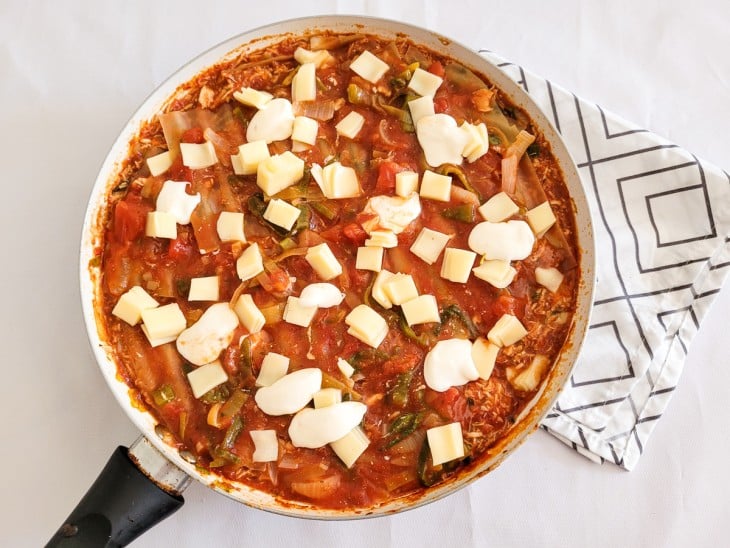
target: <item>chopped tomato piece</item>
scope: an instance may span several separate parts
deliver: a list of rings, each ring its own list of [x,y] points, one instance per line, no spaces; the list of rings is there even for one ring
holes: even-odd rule
[[[145,227],[147,214],[153,209],[142,202],[139,195],[130,193],[126,199],[117,202],[114,213],[114,234],[118,241],[124,243],[130,242],[136,240],[143,232]]]
[[[442,78],[443,78],[445,74],[445,70],[443,64],[439,61],[433,61],[429,67],[427,71]]]
[[[194,246],[192,242],[188,231],[178,231],[178,236],[176,239],[170,240],[168,247],[168,256],[176,261],[184,260],[192,256],[194,250]]]
[[[444,392],[437,392],[427,389],[425,397],[427,403],[440,415],[444,418],[455,421],[460,421],[465,418],[469,410],[467,401],[459,389],[452,387]]]
[[[394,162],[390,161],[384,161],[380,163],[377,181],[375,187],[375,194],[392,194],[395,190],[395,177],[397,173],[406,169]]]
[[[442,95],[434,98],[434,109],[435,113],[443,113],[448,110],[449,102],[447,97]]]
[[[367,232],[363,229],[361,225],[357,223],[351,223],[343,227],[342,231],[345,237],[349,239],[353,244],[359,247],[364,245],[365,240],[368,238]]]
[[[183,132],[181,136],[181,142],[186,143],[190,143],[201,144],[205,142],[205,139],[203,129],[199,127],[193,127]]]

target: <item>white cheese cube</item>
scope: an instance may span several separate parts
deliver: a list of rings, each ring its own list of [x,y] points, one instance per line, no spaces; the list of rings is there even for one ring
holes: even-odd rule
[[[233,97],[242,104],[260,109],[273,99],[273,95],[267,92],[256,90],[249,87],[245,87],[233,93]]]
[[[351,63],[350,69],[366,80],[372,83],[376,83],[389,69],[389,65],[370,52],[366,50]]]
[[[190,281],[190,288],[188,298],[189,301],[219,301],[219,279],[217,275],[208,277],[192,278]]]
[[[460,127],[466,136],[466,143],[461,154],[471,163],[475,161],[488,152],[489,143],[488,132],[485,124],[481,123],[476,125],[471,124],[465,121]]]
[[[153,211],[147,213],[145,232],[146,236],[151,237],[174,239],[177,237],[177,223],[174,215],[159,211]]]
[[[305,63],[300,66],[292,80],[292,102],[313,101],[316,99],[316,82],[315,67],[314,63]]]
[[[301,64],[312,63],[318,68],[334,64],[334,59],[330,53],[326,50],[321,50],[313,51],[307,50],[299,46],[294,53],[295,60]]]
[[[356,269],[364,270],[368,270],[376,272],[380,272],[382,268],[383,252],[383,247],[359,247],[357,251],[356,264]]]
[[[235,241],[246,242],[246,239],[244,231],[244,214],[239,212],[222,211],[219,215],[216,227],[219,238],[224,242]]]
[[[149,343],[152,348],[156,347],[175,341],[177,337],[173,336],[158,338],[154,338],[150,337],[149,333],[145,325],[142,323],[141,328]]]
[[[553,293],[557,292],[564,278],[563,274],[558,270],[554,268],[545,268],[537,267],[535,270],[535,278],[538,283],[546,288]]]
[[[285,322],[303,327],[308,327],[317,311],[318,307],[309,307],[301,305],[299,298],[293,296],[289,296],[284,310],[283,317]]]
[[[549,367],[550,362],[547,356],[538,354],[533,359],[529,365],[518,371],[513,367],[507,368],[507,378],[512,385],[519,390],[526,391],[531,391],[537,388],[543,376]]]
[[[315,409],[331,406],[342,401],[342,391],[336,388],[323,388],[314,394],[313,401]]]
[[[419,234],[410,248],[411,252],[428,264],[433,264],[438,258],[442,251],[448,243],[450,236],[424,227]]]
[[[319,125],[317,120],[303,116],[295,117],[292,135],[292,140],[310,145],[314,145],[316,141]]]
[[[467,283],[473,265],[476,258],[476,253],[466,250],[454,248],[446,248],[440,274],[441,277],[456,283]]]
[[[193,394],[195,398],[199,398],[214,388],[226,382],[228,378],[226,373],[220,362],[217,360],[199,367],[187,374],[188,380],[192,389]]]
[[[303,178],[304,171],[304,161],[299,158],[290,151],[287,151],[281,154],[272,156],[263,160],[258,164],[257,171],[257,184],[267,195],[272,196],[294,184]]]
[[[321,188],[325,196],[330,199],[337,199],[355,197],[360,195],[361,191],[355,170],[352,167],[344,166],[339,162],[333,162],[321,170]],[[316,179],[315,175],[316,171],[313,166],[312,172]]]
[[[358,426],[340,439],[330,443],[330,446],[347,468],[351,468],[357,460],[367,448],[369,444],[369,440],[363,430]]]
[[[374,310],[367,305],[361,304],[351,311],[345,318],[345,323],[349,326],[348,333],[358,339],[372,347],[376,348],[381,344],[388,332],[388,326],[386,321]]]
[[[255,386],[269,386],[273,384],[278,380],[287,374],[290,362],[289,357],[273,352],[269,352],[264,357],[261,364],[259,373],[255,382]]]
[[[371,295],[383,308],[388,309],[392,308],[393,304],[387,295],[384,289],[384,285],[395,275],[393,273],[387,270],[383,269],[377,275],[373,284]]]
[[[505,221],[519,212],[519,206],[512,201],[508,194],[504,192],[500,192],[493,196],[478,208],[479,212],[485,220],[494,223]]]
[[[514,315],[504,314],[496,323],[488,333],[487,336],[490,342],[500,347],[509,346],[517,342],[527,335],[527,331],[518,319]]]
[[[171,337],[175,337],[187,328],[187,322],[177,302],[158,307],[141,310],[141,317],[150,339],[161,339]]]
[[[268,221],[287,230],[291,230],[301,213],[301,211],[296,207],[283,200],[274,198],[269,202],[265,211],[264,210],[263,218]]]
[[[354,139],[361,130],[364,124],[365,119],[362,115],[355,111],[352,111],[337,123],[335,127],[338,134],[351,139]]]
[[[396,194],[401,197],[408,198],[413,193],[418,191],[419,180],[418,173],[411,171],[404,171],[396,174],[395,176]]]
[[[464,457],[464,449],[461,425],[458,421],[449,424],[428,429],[427,434],[428,442],[434,467],[435,466]]]
[[[484,260],[479,266],[475,267],[472,271],[476,277],[491,284],[495,287],[501,289],[506,287],[511,284],[516,274],[516,269],[511,266],[509,261],[494,259],[496,260]]]
[[[401,307],[407,323],[411,326],[419,324],[435,322],[440,323],[440,316],[438,306],[436,299],[433,295],[422,295],[403,303]]]
[[[444,79],[436,75],[420,68],[417,68],[414,72],[412,77],[408,84],[409,89],[422,96],[434,96]]]
[[[441,175],[427,169],[423,175],[419,192],[421,197],[446,202],[450,201],[452,179],[451,181],[451,176]]]
[[[265,318],[263,314],[254,302],[250,294],[242,294],[236,302],[234,306],[234,311],[238,317],[242,325],[251,333],[259,332],[263,327],[265,323]]]
[[[257,173],[258,165],[263,161],[270,157],[270,153],[266,141],[262,140],[248,142],[238,147],[239,153],[231,156],[231,161],[234,172],[238,175],[249,175]]]
[[[304,257],[320,278],[326,281],[330,280],[342,274],[342,267],[326,243],[323,243],[309,248]]]
[[[478,337],[474,342],[472,346],[472,359],[475,365],[481,379],[486,380],[491,376],[500,347],[490,342],[482,337]]]
[[[172,164],[172,156],[169,150],[147,158],[146,161],[147,165],[152,176],[157,176],[162,174],[168,170]]]
[[[152,297],[140,286],[134,286],[120,297],[112,311],[112,314],[133,326],[138,324],[141,319],[141,314],[143,310],[157,308],[160,304]]]
[[[547,201],[526,212],[526,217],[529,224],[536,237],[540,237],[543,235],[555,224],[556,220],[549,203]]]
[[[432,96],[428,96],[428,95],[409,101],[408,104],[413,124],[416,125],[420,119],[426,116],[431,116],[435,114],[435,110]]]
[[[252,462],[275,462],[278,458],[278,442],[275,430],[251,430],[249,433],[255,448],[252,457]]]
[[[346,378],[351,378],[354,373],[355,369],[345,360],[341,358],[337,358],[337,367]]]
[[[392,276],[383,286],[385,293],[393,305],[400,305],[418,297],[418,291],[412,276],[408,274],[398,273]]]
[[[393,248],[398,246],[398,239],[396,234],[390,230],[372,230],[369,234],[369,238],[365,240],[364,244],[366,247],[389,248]]]
[[[219,162],[212,142],[206,141],[200,144],[194,143],[180,143],[180,148],[183,165],[192,169],[200,169],[212,166]]]
[[[258,275],[264,270],[262,257],[257,243],[253,243],[247,248],[243,252],[239,258],[237,259],[236,266],[237,273],[241,281],[246,281]]]

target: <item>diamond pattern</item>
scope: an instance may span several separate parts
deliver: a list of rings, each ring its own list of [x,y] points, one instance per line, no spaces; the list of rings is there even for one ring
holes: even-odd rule
[[[597,251],[598,284],[591,323],[583,350],[571,378],[552,411],[544,419],[541,427],[584,456],[598,462],[609,461],[629,470],[635,467],[654,428],[677,386],[689,345],[730,270],[730,175],[704,162],[669,141],[642,129],[483,49],[481,53],[525,89],[549,117],[563,137],[578,166],[593,216]]]

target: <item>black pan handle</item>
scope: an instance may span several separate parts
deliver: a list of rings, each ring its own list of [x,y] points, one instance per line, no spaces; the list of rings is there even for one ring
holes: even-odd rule
[[[175,485],[176,489],[171,487],[169,482],[162,483],[168,490],[162,488],[139,468],[145,469],[154,479],[156,470],[147,468],[134,447],[139,444],[149,446],[142,451],[149,453],[150,449],[159,455],[168,469],[173,466],[143,437],[132,445],[131,453],[126,447],[120,446],[115,450],[97,479],[46,546],[62,548],[117,547],[125,546],[146,531],[176,511],[185,503],[180,493],[189,484],[189,479],[179,469],[175,469],[183,480]]]

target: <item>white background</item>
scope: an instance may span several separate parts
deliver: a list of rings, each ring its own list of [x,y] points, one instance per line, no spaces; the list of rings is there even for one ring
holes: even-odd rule
[[[355,13],[387,17],[430,28],[472,47],[490,49],[647,128],[669,138],[705,159],[730,169],[730,3],[673,1],[449,1],[268,1],[252,3],[239,1],[9,2],[0,0],[0,161],[2,280],[0,395],[1,424],[0,543],[4,546],[41,546],[67,516],[117,445],[135,440],[136,430],[110,395],[95,364],[85,335],[77,286],[77,254],[85,203],[103,158],[121,127],[147,94],[189,58],[236,33],[281,19],[323,13]],[[179,512],[139,539],[134,546],[413,546],[727,546],[730,435],[727,427],[730,374],[726,345],[730,291],[726,286],[693,344],[679,388],[633,473],[588,462],[542,431],[535,434],[495,472],[446,500],[397,516],[357,522],[325,523],[285,518],[253,510],[195,484],[185,492],[186,504]]]

